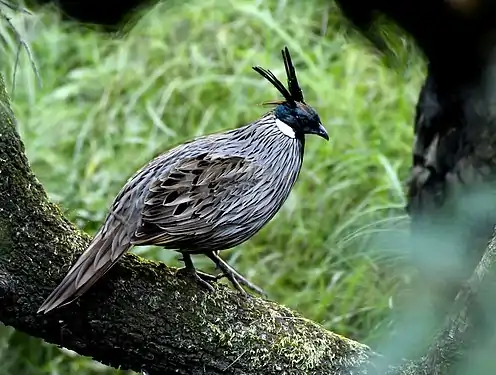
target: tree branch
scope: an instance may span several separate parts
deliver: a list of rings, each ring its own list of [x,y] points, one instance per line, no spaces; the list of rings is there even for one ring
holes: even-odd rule
[[[483,256],[466,285],[457,295],[451,314],[447,319],[445,326],[435,338],[426,355],[419,363],[420,367],[428,368],[431,375],[454,373],[454,370],[464,356],[478,340],[482,341],[484,336],[481,332],[488,331],[492,332],[489,328],[495,324],[482,318],[484,309],[493,308],[482,301],[482,296],[486,296],[485,289],[494,291],[494,286],[490,286],[494,281],[494,273],[496,262],[496,232],[494,232]]]
[[[23,145],[15,129],[16,122],[10,106],[3,78],[0,77],[0,201],[0,321],[17,329],[70,349],[109,365],[138,371],[145,370],[150,374],[326,374],[355,374],[366,373],[365,363],[375,355],[368,347],[325,330],[320,326],[277,304],[256,298],[244,298],[234,291],[222,285],[217,286],[215,294],[199,290],[194,282],[176,276],[174,271],[163,264],[145,260],[129,254],[86,294],[76,302],[46,315],[36,314],[36,310],[89,242],[89,238],[64,218],[60,210],[48,200],[46,193],[30,169]]]
[[[492,299],[495,291],[496,241],[496,230],[495,230],[483,256],[464,288],[461,289],[457,296],[451,312],[448,316],[444,325],[434,338],[425,356],[416,361],[409,361],[400,366],[391,366],[385,371],[387,375],[429,375],[477,373],[481,373],[472,365],[468,372],[460,372],[477,350],[486,345],[485,339],[494,334],[495,323],[493,318],[494,306],[483,301],[486,296]],[[484,320],[484,313],[488,318]]]

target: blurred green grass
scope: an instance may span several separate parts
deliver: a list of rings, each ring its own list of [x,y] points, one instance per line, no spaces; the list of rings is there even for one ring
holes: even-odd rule
[[[183,3],[170,1],[148,10],[124,37],[116,38],[60,21],[59,16],[51,9],[40,10],[34,16],[12,15],[13,22],[31,45],[44,85],[39,88],[26,55],[21,56],[13,104],[31,166],[51,196],[74,222],[91,234],[98,228],[113,198],[129,176],[153,156],[191,137],[237,126],[257,119],[265,110],[256,104],[278,97],[277,91],[250,69],[252,65],[261,65],[284,77],[280,49],[287,44],[292,54],[307,102],[317,109],[331,137],[330,144],[309,137],[302,174],[289,200],[275,219],[250,241],[223,254],[242,273],[267,291],[272,299],[296,310],[336,332],[372,344],[390,322],[388,317],[394,296],[406,281],[405,271],[395,257],[372,241],[372,234],[405,227],[403,182],[410,162],[412,116],[424,67],[418,58],[392,72],[359,41],[345,37],[335,7],[322,0],[303,2],[240,0],[208,0]],[[0,373],[5,374],[99,374],[105,368],[80,357],[70,356],[49,345],[3,328],[0,332]],[[0,23],[0,34],[7,52],[0,57],[4,74],[11,88],[16,41],[5,23]],[[175,253],[154,248],[135,249],[138,254],[177,265]],[[211,266],[207,260],[197,256],[196,265],[208,271]]]

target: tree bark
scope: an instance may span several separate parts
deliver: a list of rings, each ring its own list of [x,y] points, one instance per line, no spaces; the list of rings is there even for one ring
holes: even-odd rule
[[[145,260],[129,254],[86,294],[74,303],[45,315],[36,314],[37,309],[50,292],[59,282],[89,241],[89,237],[65,219],[60,209],[49,201],[43,188],[30,169],[23,145],[16,130],[16,123],[2,77],[0,80],[0,204],[0,321],[19,330],[65,347],[109,365],[137,371],[144,370],[150,374],[324,374],[355,374],[366,373],[366,365],[375,355],[368,347],[328,331],[283,306],[257,298],[246,298],[225,286],[218,285],[214,294],[199,289],[194,282],[175,275],[175,271],[161,263]]]
[[[386,374],[391,375],[417,375],[470,374],[477,374],[486,373],[474,364],[470,365],[466,372],[460,372],[469,362],[471,356],[482,348],[494,348],[494,335],[496,323],[494,319],[494,304],[490,301],[494,299],[495,286],[496,252],[496,232],[495,230],[482,258],[467,283],[460,291],[457,296],[451,312],[447,317],[445,325],[434,338],[425,356],[420,359],[396,368],[392,367]]]

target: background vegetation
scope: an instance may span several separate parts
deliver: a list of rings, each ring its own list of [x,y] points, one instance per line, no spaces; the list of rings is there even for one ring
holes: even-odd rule
[[[291,307],[333,331],[375,346],[385,332],[394,332],[393,308],[399,291],[408,289],[410,273],[388,243],[372,241],[370,235],[379,231],[400,231],[405,226],[403,182],[410,163],[412,118],[423,70],[419,59],[394,71],[388,68],[359,40],[344,36],[336,8],[324,0],[301,1],[213,0],[180,2],[168,1],[149,10],[125,36],[117,38],[63,22],[53,9],[41,9],[31,16],[12,14],[12,20],[32,48],[44,86],[39,88],[26,55],[21,56],[13,102],[19,128],[33,169],[49,193],[72,220],[91,234],[100,226],[108,206],[127,178],[151,157],[191,137],[238,126],[258,118],[266,110],[256,105],[265,100],[277,98],[278,92],[251,70],[252,64],[267,67],[283,78],[280,50],[285,44],[291,50],[307,101],[317,109],[331,137],[331,143],[310,137],[300,180],[286,205],[272,222],[251,241],[223,254],[233,265],[268,292],[271,299]],[[0,374],[83,374],[116,373],[104,366],[0,326]],[[7,50],[0,56],[3,72],[11,86],[17,41],[4,22],[0,22],[0,33]],[[154,248],[136,248],[135,253],[177,266],[176,253]],[[198,256],[196,265],[211,271],[209,262]]]

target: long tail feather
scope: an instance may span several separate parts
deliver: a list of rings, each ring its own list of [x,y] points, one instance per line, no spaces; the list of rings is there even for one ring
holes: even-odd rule
[[[99,232],[95,237],[87,249],[80,257],[76,263],[69,271],[65,277],[39,308],[38,313],[46,313],[56,308],[69,304],[83,294],[105,274],[120,258],[132,245],[127,243],[121,245],[116,250],[112,236],[103,237]]]

